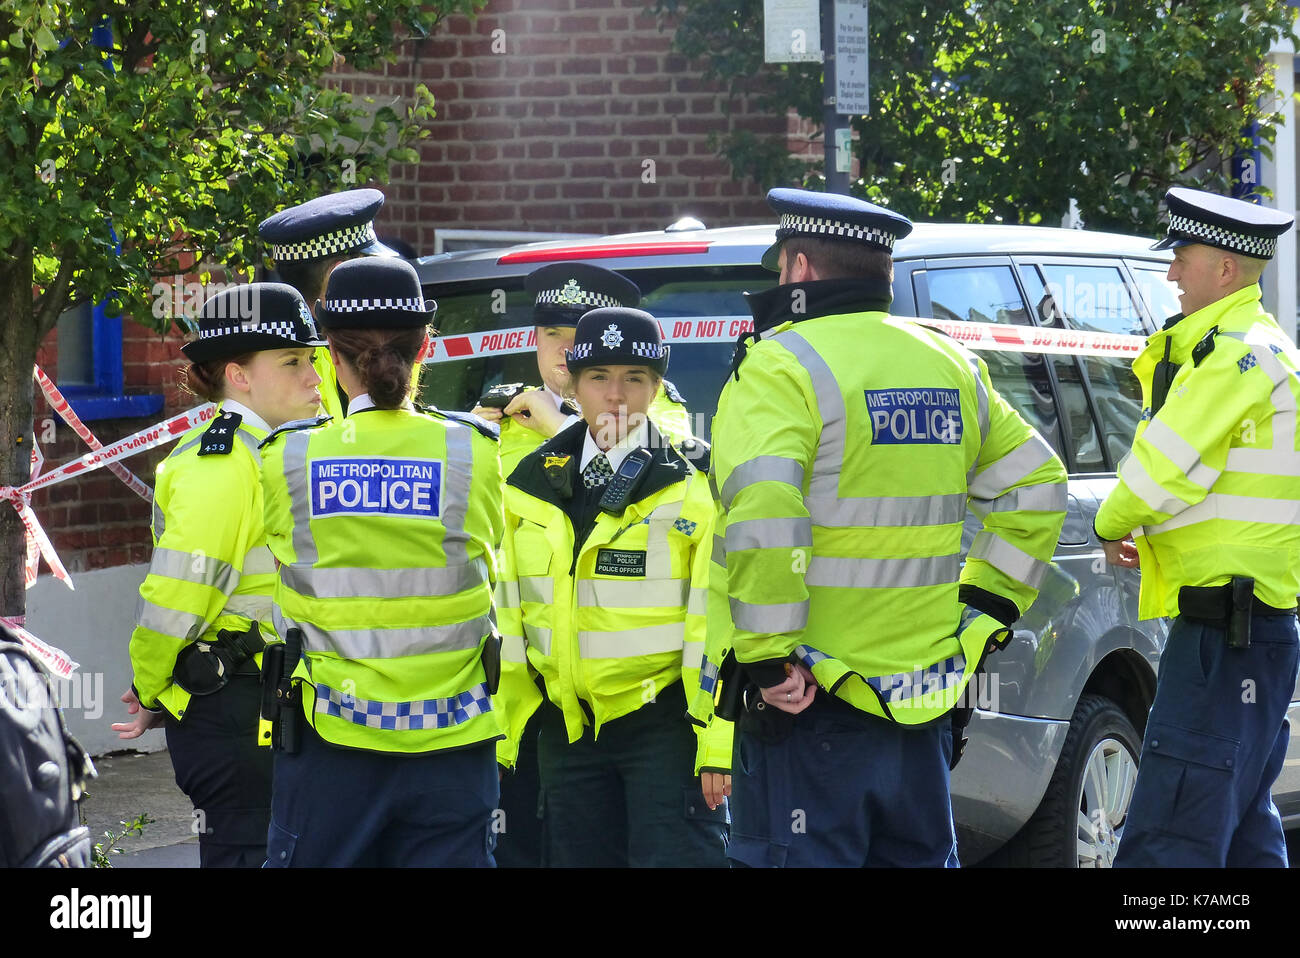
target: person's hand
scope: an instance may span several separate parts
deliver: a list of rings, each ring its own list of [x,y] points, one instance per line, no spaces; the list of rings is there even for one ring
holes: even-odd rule
[[[811,704],[818,686],[812,672],[801,664],[787,666],[788,674],[785,681],[777,685],[760,690],[766,704],[791,714],[799,714]]]
[[[1106,560],[1112,565],[1129,568],[1137,568],[1140,564],[1140,558],[1133,539],[1129,537],[1119,541],[1101,541]]]
[[[701,787],[706,802],[711,810],[716,809],[731,792],[732,775],[728,774],[706,771],[701,773]]]
[[[499,423],[503,417],[503,409],[496,407],[487,407],[479,405],[473,408],[470,413],[490,422]]]
[[[538,433],[547,438],[554,436],[560,429],[567,418],[558,410],[545,390],[529,390],[519,394],[504,409],[505,414],[511,416],[517,423]]]
[[[111,729],[119,733],[119,739],[128,740],[137,738],[148,730],[162,726],[164,721],[163,712],[152,712],[142,708],[134,691],[129,690],[121,696],[121,701],[126,704],[128,714],[136,717],[132,721],[123,723],[112,723]]]

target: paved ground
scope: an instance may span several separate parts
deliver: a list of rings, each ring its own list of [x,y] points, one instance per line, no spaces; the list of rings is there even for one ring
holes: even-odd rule
[[[143,813],[155,820],[138,836],[128,836],[117,844],[123,853],[111,855],[114,867],[198,867],[197,837],[192,831],[192,804],[176,786],[168,753],[162,751],[150,753],[127,752],[94,759],[99,775],[90,784],[81,806],[83,816],[95,843],[106,843],[105,832],[119,834],[124,830],[123,821],[130,821]]]

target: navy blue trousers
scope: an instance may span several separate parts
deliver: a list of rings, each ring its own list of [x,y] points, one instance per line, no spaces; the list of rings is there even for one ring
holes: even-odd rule
[[[1148,718],[1137,780],[1115,862],[1115,867],[1287,867],[1287,853],[1280,817],[1269,793],[1284,763],[1290,735],[1286,712],[1296,682],[1299,651],[1295,615],[1254,616],[1249,649],[1227,648],[1224,628],[1181,617],[1175,619],[1159,665],[1157,693]]]
[[[491,818],[498,801],[498,775],[494,740],[458,749],[407,755],[335,747],[323,741],[309,725],[303,725],[301,750],[296,754],[276,753],[267,857],[268,867],[493,867]]]
[[[272,770],[272,749],[257,744],[261,689],[257,674],[238,674],[222,689],[210,695],[191,697],[182,723],[166,715],[165,735],[177,785],[195,805],[194,829],[199,836],[200,867],[260,867],[265,860],[267,828],[270,817]]]
[[[908,728],[869,716],[820,689],[810,707],[795,717],[769,707],[758,713],[745,713],[737,724],[733,758],[732,825],[728,856],[738,865],[751,867],[866,866],[956,867],[958,863],[949,788],[952,731],[948,721],[922,728]]]

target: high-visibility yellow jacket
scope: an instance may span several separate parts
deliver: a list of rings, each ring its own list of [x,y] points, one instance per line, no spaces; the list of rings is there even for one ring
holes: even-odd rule
[[[267,541],[281,565],[274,592],[275,629],[284,638],[293,627],[302,631],[304,653],[293,676],[301,685],[304,711],[323,740],[339,745],[384,752],[418,753],[498,739],[502,730],[490,699],[497,644],[491,599],[496,572],[493,545],[501,534],[501,490],[496,442],[453,414],[370,408],[355,410],[344,422],[276,430],[262,448]]]
[[[690,415],[680,396],[671,382],[664,381],[649,408],[649,417],[673,441],[677,442],[694,437],[691,427]],[[539,447],[546,439],[541,434],[518,423],[512,417],[503,417],[500,426],[500,449],[503,478],[508,478],[525,456]]]
[[[316,347],[313,356],[313,365],[321,380],[319,387],[321,399],[321,407],[325,414],[338,421],[344,418],[346,411],[339,395],[337,375],[327,347]]]
[[[598,736],[602,724],[635,711],[675,681],[682,681],[689,701],[697,687],[705,636],[705,606],[713,508],[706,477],[651,426],[648,447],[655,458],[634,499],[620,516],[599,512],[591,532],[580,542],[565,509],[567,498],[546,475],[546,460],[580,489],[579,464],[588,425],[576,422],[525,459],[506,486],[506,523],[497,604],[503,638],[503,677],[500,698],[507,703],[510,737],[497,747],[500,762],[513,766],[520,733],[541,699],[528,666],[542,676],[548,697],[563,713],[570,741],[577,741],[590,723]],[[730,724],[719,721],[699,730],[696,766],[722,770],[730,768]],[[705,453],[705,444],[692,441],[688,453]]]
[[[1255,596],[1274,608],[1294,608],[1300,587],[1300,455],[1297,451],[1296,411],[1300,398],[1300,352],[1261,305],[1259,286],[1251,285],[1183,318],[1152,336],[1132,367],[1142,386],[1144,410],[1131,451],[1118,467],[1119,482],[1098,511],[1095,522],[1099,536],[1115,540],[1134,532],[1141,561],[1140,617],[1147,618],[1177,615],[1179,587],[1222,585],[1235,575],[1255,578]],[[1163,359],[1168,342],[1171,362],[1180,364],[1163,407],[1151,416],[1152,384],[1156,363]]]
[[[157,468],[152,523],[154,546],[149,572],[141,587],[136,626],[129,643],[135,686],[141,704],[149,709],[160,705],[178,719],[183,719],[191,696],[171,681],[177,654],[193,640],[215,641],[219,630],[245,631],[257,620],[264,639],[273,639],[271,595],[275,579],[275,564],[265,540],[258,446],[267,433],[219,407],[215,421],[188,431]]]
[[[1066,470],[1047,444],[992,388],[984,362],[941,334],[878,310],[824,315],[775,326],[751,347],[722,391],[713,430],[713,476],[720,500],[713,574],[723,578],[732,626],[729,643],[750,676],[765,688],[784,679],[782,665],[793,653],[811,669],[820,686],[866,712],[914,726],[946,715],[974,673],[988,644],[1033,603],[1057,541],[1066,510]],[[962,566],[961,535],[968,504],[984,522]]]

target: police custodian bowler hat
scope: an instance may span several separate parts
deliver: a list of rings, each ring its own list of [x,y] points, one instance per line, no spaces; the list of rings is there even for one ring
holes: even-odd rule
[[[1166,204],[1170,215],[1167,236],[1152,246],[1154,250],[1168,249],[1190,244],[1202,244],[1258,259],[1269,260],[1275,255],[1278,237],[1290,229],[1294,222],[1293,217],[1274,209],[1204,191],[1175,187],[1166,192]]]
[[[203,305],[198,320],[198,338],[181,346],[183,354],[194,364],[236,356],[246,352],[287,348],[325,346],[325,341],[320,336],[304,298],[293,287],[279,283],[255,283],[229,288],[208,299]]]
[[[783,241],[796,236],[860,243],[870,248],[892,253],[895,241],[908,235],[913,227],[911,221],[903,215],[854,197],[799,189],[777,188],[768,193],[767,202],[780,216],[775,243],[763,253],[762,265],[769,270],[778,271],[779,250]]]
[[[575,327],[583,314],[594,308],[621,306],[636,307],[640,300],[640,290],[634,283],[614,271],[581,262],[560,262],[541,267],[525,277],[525,289],[534,300],[534,324],[540,326]]]
[[[324,301],[318,300],[315,309],[316,317],[324,329],[406,329],[427,326],[436,312],[436,301],[424,299],[418,275],[414,267],[403,259],[377,258],[361,258],[346,261],[335,267],[329,275]]]
[[[378,241],[372,223],[385,198],[380,191],[373,189],[357,189],[326,195],[284,210],[262,221],[258,227],[258,236],[271,245],[270,257],[275,263],[312,261],[351,255],[400,256],[397,252]]]
[[[572,373],[590,366],[617,365],[647,366],[662,375],[666,372],[670,347],[663,344],[657,320],[650,314],[642,310],[622,307],[608,307],[591,310],[583,315],[576,328],[573,349],[566,351],[566,363]]]

